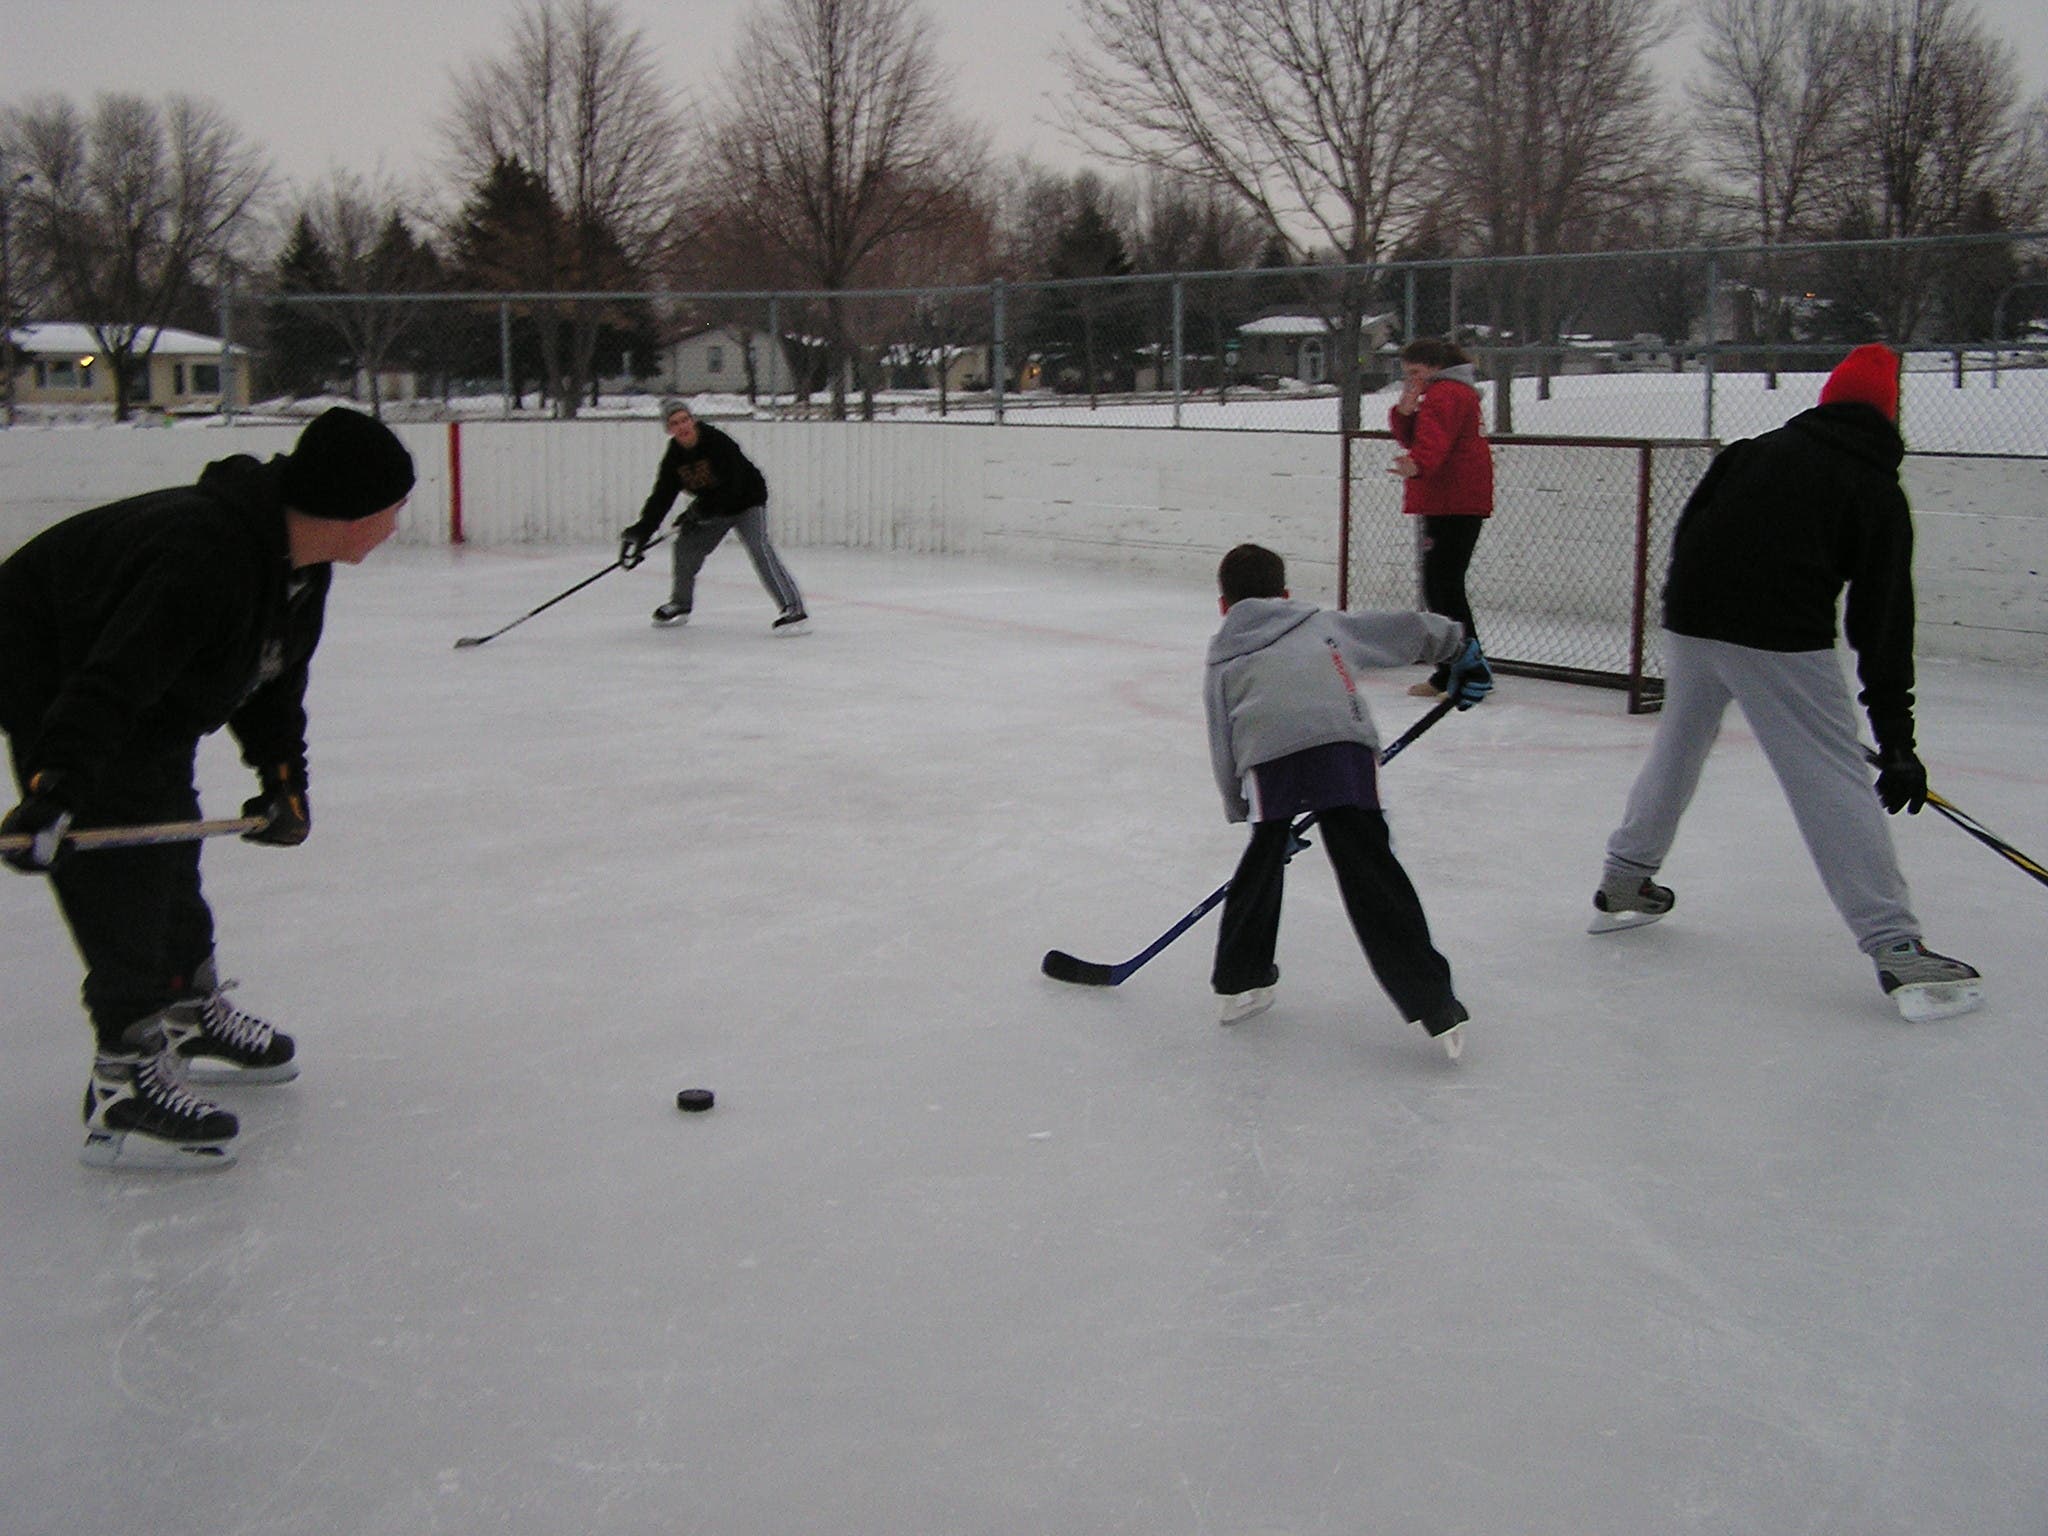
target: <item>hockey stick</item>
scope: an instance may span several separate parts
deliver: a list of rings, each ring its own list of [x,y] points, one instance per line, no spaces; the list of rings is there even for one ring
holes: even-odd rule
[[[1954,824],[2042,884],[2048,885],[2048,869],[1999,837],[1951,801],[1930,789],[1926,792],[1926,802]],[[1880,762],[1877,752],[1866,747],[1864,751],[1867,760],[1874,766]]]
[[[1056,949],[1047,952],[1041,962],[1042,973],[1053,979],[1078,985],[1117,986],[1148,962],[1226,898],[1232,882],[1226,881],[1145,949],[1128,960],[1116,964],[1086,961]],[[1379,762],[1384,766],[1455,707],[1454,701],[1446,697],[1380,753]],[[1313,812],[1292,824],[1288,859],[1308,845],[1301,837],[1317,818]]]
[[[238,818],[117,826],[66,832],[61,841],[64,849],[80,851],[134,847],[193,841],[216,836],[240,834],[262,826],[266,819],[261,817]],[[26,850],[33,841],[33,834],[0,834],[0,854]]]
[[[622,555],[609,565],[500,628],[486,635],[461,637],[453,644],[456,649],[470,648],[482,645],[534,617],[614,571],[626,566]],[[643,551],[653,548],[665,541],[665,535],[658,535],[642,546]]]

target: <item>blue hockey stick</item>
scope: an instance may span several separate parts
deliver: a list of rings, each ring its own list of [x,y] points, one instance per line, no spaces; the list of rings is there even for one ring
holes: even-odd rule
[[[1232,882],[1225,882],[1146,948],[1128,960],[1114,964],[1082,960],[1058,949],[1048,951],[1041,962],[1042,973],[1053,979],[1078,985],[1117,986],[1158,954],[1226,898]],[[1448,697],[1437,704],[1379,755],[1381,765],[1391,760],[1456,706]],[[1293,824],[1288,858],[1310,845],[1301,836],[1317,819],[1312,812]]]

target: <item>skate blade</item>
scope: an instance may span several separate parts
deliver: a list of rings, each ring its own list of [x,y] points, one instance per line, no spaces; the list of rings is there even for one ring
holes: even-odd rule
[[[188,1060],[183,1063],[183,1074],[187,1082],[207,1086],[261,1085],[286,1083],[297,1079],[300,1069],[296,1059],[273,1066],[248,1068],[199,1060]]]
[[[1936,1021],[1975,1011],[1984,1002],[1984,991],[1981,979],[1901,985],[1891,995],[1901,1016],[1906,1022],[1919,1023]]]
[[[233,1164],[236,1156],[234,1148],[224,1143],[174,1144],[123,1134],[89,1132],[79,1160],[88,1167],[112,1170],[183,1171],[213,1171]]]
[[[1450,1059],[1455,1061],[1461,1057],[1464,1046],[1463,1024],[1459,1023],[1435,1038]]]
[[[1218,1023],[1228,1026],[1263,1013],[1272,1007],[1276,999],[1273,988],[1256,988],[1243,993],[1224,997]]]
[[[1660,920],[1668,914],[1639,911],[1608,912],[1596,908],[1585,930],[1590,934],[1602,934],[1642,927]]]

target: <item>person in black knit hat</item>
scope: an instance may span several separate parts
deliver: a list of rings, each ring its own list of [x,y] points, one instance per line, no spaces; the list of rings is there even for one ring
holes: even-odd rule
[[[293,847],[309,835],[304,697],[334,562],[357,564],[390,536],[415,480],[411,456],[388,426],[357,412],[336,407],[307,425],[290,453],[264,461],[238,454],[207,465],[194,486],[155,491],[82,512],[44,530],[0,564],[0,719],[21,799],[0,821],[0,834],[16,834],[1,859],[21,873],[45,874],[85,966],[83,998],[97,1044],[85,1106],[87,1164],[115,1168],[219,1167],[233,1160],[237,1117],[189,1090],[187,1083],[288,1081],[298,1073],[293,1039],[227,1002],[215,960],[213,916],[201,890],[199,842],[74,852],[66,833],[96,827],[192,820],[199,814],[194,769],[199,738],[226,725],[262,787],[243,807],[250,842]]]

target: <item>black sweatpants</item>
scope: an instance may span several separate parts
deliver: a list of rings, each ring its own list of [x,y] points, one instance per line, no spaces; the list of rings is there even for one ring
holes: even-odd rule
[[[1462,625],[1467,638],[1478,639],[1476,624],[1466,592],[1466,577],[1479,538],[1488,519],[1474,515],[1424,515],[1421,568],[1424,607],[1429,611],[1454,619]],[[1449,675],[1449,664],[1439,664],[1430,679],[1440,691],[1444,689]]]
[[[71,853],[60,860],[48,879],[86,970],[81,996],[101,1048],[117,1047],[124,1028],[190,994],[192,973],[214,953],[214,920],[200,888],[200,843],[195,842]],[[200,810],[194,780],[197,742],[158,742],[130,748],[106,768],[88,801],[77,808],[74,828],[197,819]],[[17,783],[23,776],[17,746],[8,740]]]
[[[1333,867],[1348,916],[1374,974],[1407,1020],[1423,1020],[1453,999],[1450,966],[1433,945],[1417,893],[1392,850],[1385,815],[1379,810],[1345,805],[1321,811],[1310,837],[1319,837]],[[1279,927],[1291,825],[1286,819],[1256,822],[1224,903],[1212,981],[1216,993],[1229,995],[1270,984]]]

